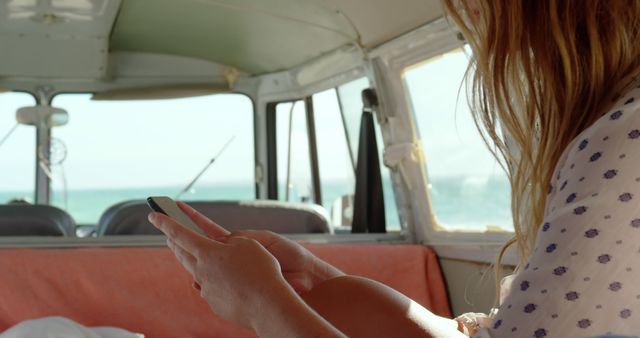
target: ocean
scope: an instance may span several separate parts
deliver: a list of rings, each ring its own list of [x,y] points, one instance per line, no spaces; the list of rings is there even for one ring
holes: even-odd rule
[[[431,203],[438,223],[444,228],[454,230],[484,230],[488,225],[512,230],[512,223],[510,209],[510,189],[507,180],[501,177],[476,179],[456,177],[430,179],[430,189]],[[154,195],[166,195],[174,198],[182,187],[162,187],[164,188],[106,189],[68,190],[66,205],[62,191],[53,191],[52,204],[70,213],[78,224],[96,224],[101,214],[112,205],[125,200],[142,199]],[[254,186],[237,184],[196,187],[196,189],[182,196],[182,200],[240,200],[255,199]],[[345,182],[329,182],[322,185],[323,205],[330,213],[333,201],[354,188]],[[385,180],[384,185],[386,222],[389,230],[400,229],[400,223],[390,182]],[[0,191],[0,203],[5,203],[15,197],[26,197],[33,199],[30,193],[17,191],[7,192]]]

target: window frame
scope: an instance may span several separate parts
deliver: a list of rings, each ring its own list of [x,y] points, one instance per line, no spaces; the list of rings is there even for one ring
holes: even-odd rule
[[[230,93],[245,95],[252,101],[254,112],[254,133],[256,199],[267,199],[268,185],[266,109],[267,103],[296,100],[300,97],[331,89],[354,80],[364,77],[375,87],[374,75],[369,58],[363,58],[361,49],[346,52],[342,59],[351,63],[332,63],[335,67],[322,75],[302,83],[291,80],[297,72],[313,68],[315,64],[303,65],[298,68],[274,74],[263,75],[256,79],[251,79],[238,87],[247,89],[243,92],[234,91]],[[68,248],[91,247],[166,247],[166,242],[161,236],[133,235],[132,236],[92,237],[81,238],[63,237],[0,237],[0,248]],[[283,236],[293,240],[317,244],[335,243],[350,244],[367,244],[376,243],[405,244],[416,243],[410,229],[403,227],[400,232],[380,234],[287,234]],[[45,105],[50,103],[54,96],[61,94],[95,94],[96,90],[92,89],[86,90],[65,89],[53,90],[45,92],[27,91],[36,98],[36,105]],[[394,199],[398,201],[398,192],[394,182]],[[110,89],[114,87],[110,84],[103,87]],[[324,56],[318,60],[323,61]],[[330,54],[327,59],[332,59]],[[96,87],[102,88],[102,84]]]
[[[453,52],[459,49],[465,51],[464,44],[463,46],[454,48],[444,52],[436,54],[431,57],[404,68],[401,74],[403,82],[403,87],[409,106],[413,123],[416,130],[416,134],[419,142],[422,142],[421,147],[425,149],[424,143],[429,141],[423,137],[423,130],[420,130],[419,121],[417,115],[418,112],[414,106],[409,84],[406,77],[407,73],[419,68],[430,61],[434,58]],[[483,232],[470,228],[464,228],[456,227],[455,224],[445,224],[440,222],[435,208],[433,208],[434,222],[438,231],[472,233]],[[507,231],[504,232],[513,233],[515,232],[512,230],[505,229],[504,226],[510,226],[507,224],[485,224],[485,226],[489,226],[494,225]],[[428,190],[429,199],[432,206],[435,199],[432,195],[431,190]],[[495,165],[498,171],[503,171],[498,162],[496,160]],[[426,171],[429,173],[429,166],[427,162],[425,162]],[[431,181],[431,176],[427,173],[427,180]],[[464,95],[464,92],[459,92],[458,95]],[[487,146],[483,143],[481,147],[485,148]],[[425,151],[427,157],[429,157],[429,153]],[[511,229],[513,229],[513,225],[511,223]]]
[[[258,181],[257,168],[259,159],[258,154],[258,149],[259,143],[257,130],[258,120],[256,101],[252,96],[246,93],[237,91],[231,91],[229,92],[213,93],[209,95],[233,94],[237,95],[241,95],[248,99],[252,107],[252,119],[254,152],[253,153],[253,173],[254,199],[260,199],[260,191],[261,187]],[[42,95],[40,100],[38,100],[39,96],[31,94],[36,98],[37,105],[40,105],[40,102],[46,102],[46,105],[52,106],[52,104],[56,97],[60,95],[67,95],[71,94],[76,95],[95,95],[97,91],[56,91],[51,93],[48,96]],[[51,181],[47,179],[47,186],[40,192],[42,196],[46,196],[46,202],[36,200],[36,204],[41,204],[52,205],[52,192]],[[36,177],[42,169],[36,162]],[[51,129],[48,129],[47,134],[47,143],[51,138]],[[78,227],[85,226],[84,224],[77,224]],[[38,191],[37,182],[36,183],[36,191]],[[190,96],[194,98],[199,96]],[[142,102],[146,100],[138,100]],[[36,153],[37,151],[37,143],[36,145]],[[39,196],[37,192],[35,196]],[[183,98],[190,98],[188,96]]]
[[[291,98],[265,102],[266,127],[267,163],[267,183],[268,199],[275,200],[280,198],[278,184],[277,123],[277,108],[278,104],[303,102],[307,127],[309,131],[307,135],[310,151],[310,165],[312,173],[312,183],[314,191],[314,203],[323,207],[321,191],[322,182],[320,176],[317,146],[311,144],[318,142],[315,133],[315,126],[313,136],[311,132],[310,120],[315,124],[313,96],[326,91],[334,91],[340,114],[340,121],[342,125],[342,131],[348,153],[350,167],[356,175],[356,160],[357,154],[354,154],[350,144],[350,137],[346,122],[344,107],[338,87],[359,79],[367,78],[373,88],[372,80],[365,75],[361,75],[339,83],[333,83],[334,87],[314,91],[301,98]],[[389,223],[386,224],[387,234],[377,234],[377,236],[384,236],[389,233],[390,238],[399,236],[409,242],[411,238],[406,226],[402,222],[402,217],[398,216],[399,231],[395,227],[389,232]],[[390,179],[392,184],[393,202],[398,213],[401,213],[397,199],[397,191],[390,169]],[[383,178],[385,169],[382,157],[380,157],[380,173]],[[376,127],[382,137],[382,127],[379,121],[375,121]],[[384,143],[379,144],[384,152]],[[385,205],[390,202],[385,199]],[[379,138],[379,142],[385,142]],[[359,234],[348,234],[357,236]],[[397,242],[397,238],[392,240]]]
[[[409,142],[414,145],[421,158],[418,163],[402,169],[411,173],[401,175],[397,179],[405,184],[400,186],[405,206],[401,212],[407,219],[410,230],[419,242],[454,253],[453,247],[461,245],[476,248],[475,252],[485,252],[487,247],[492,252],[513,236],[513,232],[474,231],[446,230],[438,227],[428,190],[429,180],[425,170],[427,163],[425,162],[421,145],[416,145],[420,138],[415,113],[411,108],[409,93],[404,85],[403,73],[406,69],[444,53],[463,47],[464,43],[461,34],[451,27],[444,17],[379,47],[371,52],[370,56],[374,64],[376,80],[385,82],[381,98],[384,109],[393,109],[390,113],[402,120],[395,127],[403,123],[410,128],[412,135],[398,136],[397,130],[386,131],[392,135],[391,144],[400,144]],[[461,253],[463,257],[473,260],[474,254]],[[406,185],[412,185],[413,189],[409,189]],[[482,257],[481,261],[488,261]]]
[[[35,140],[35,148],[31,149],[33,150],[32,156],[36,158],[34,163],[35,169],[35,174],[33,178],[34,179],[33,190],[31,197],[33,198],[34,203],[38,203],[39,191],[38,180],[37,178],[41,169],[38,160],[39,160],[38,155],[38,131],[39,127],[35,127],[33,136]],[[30,96],[34,99],[34,106],[39,106],[41,101],[39,97],[33,93],[26,90],[11,90],[6,93],[17,93],[26,94]]]
[[[307,130],[307,142],[309,149],[311,176],[311,180],[313,191],[313,201],[315,204],[322,205],[322,196],[318,157],[317,146],[317,140],[315,126],[313,100],[312,96],[306,96],[299,99],[292,99],[280,101],[269,102],[266,104],[267,132],[268,173],[267,177],[268,187],[268,199],[279,200],[278,181],[278,172],[277,131],[277,105],[289,103],[294,104],[299,101],[304,102],[305,115]]]

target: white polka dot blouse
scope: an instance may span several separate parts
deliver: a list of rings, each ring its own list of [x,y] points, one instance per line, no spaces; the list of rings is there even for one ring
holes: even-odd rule
[[[637,336],[640,332],[640,88],[635,88],[617,102],[612,109],[579,135],[564,151],[559,160],[549,189],[544,222],[539,230],[534,251],[525,267],[510,280],[510,287],[493,318],[474,337],[479,338],[527,337],[540,338],[591,337],[609,334]]]

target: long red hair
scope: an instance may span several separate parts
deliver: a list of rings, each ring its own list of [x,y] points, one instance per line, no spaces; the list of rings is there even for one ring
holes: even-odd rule
[[[610,108],[617,97],[625,92],[640,72],[640,0],[477,0],[471,9],[469,1],[443,0],[448,15],[456,22],[471,46],[473,53],[469,71],[473,83],[469,101],[477,125],[489,147],[502,163],[510,179],[512,194],[512,209],[515,232],[514,238],[505,245],[516,243],[522,264],[532,252],[538,230],[543,221],[547,192],[555,166],[562,152],[577,135],[592,124]]]

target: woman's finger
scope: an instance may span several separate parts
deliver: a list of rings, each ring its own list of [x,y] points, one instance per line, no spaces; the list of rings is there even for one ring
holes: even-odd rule
[[[229,235],[230,238],[237,237],[243,237],[252,239],[257,241],[266,248],[270,246],[279,239],[275,234],[269,231],[257,230],[239,230],[235,231]]]
[[[197,258],[204,249],[213,245],[223,245],[219,243],[208,239],[185,227],[166,215],[156,212],[149,213],[149,221],[180,247],[188,252]]]
[[[215,239],[216,238],[228,235],[230,232],[210,219],[199,212],[187,204],[179,201],[177,204],[182,211],[211,238]]]
[[[167,244],[183,267],[193,276],[195,277],[195,268],[197,261],[195,257],[169,239],[167,240]]]

